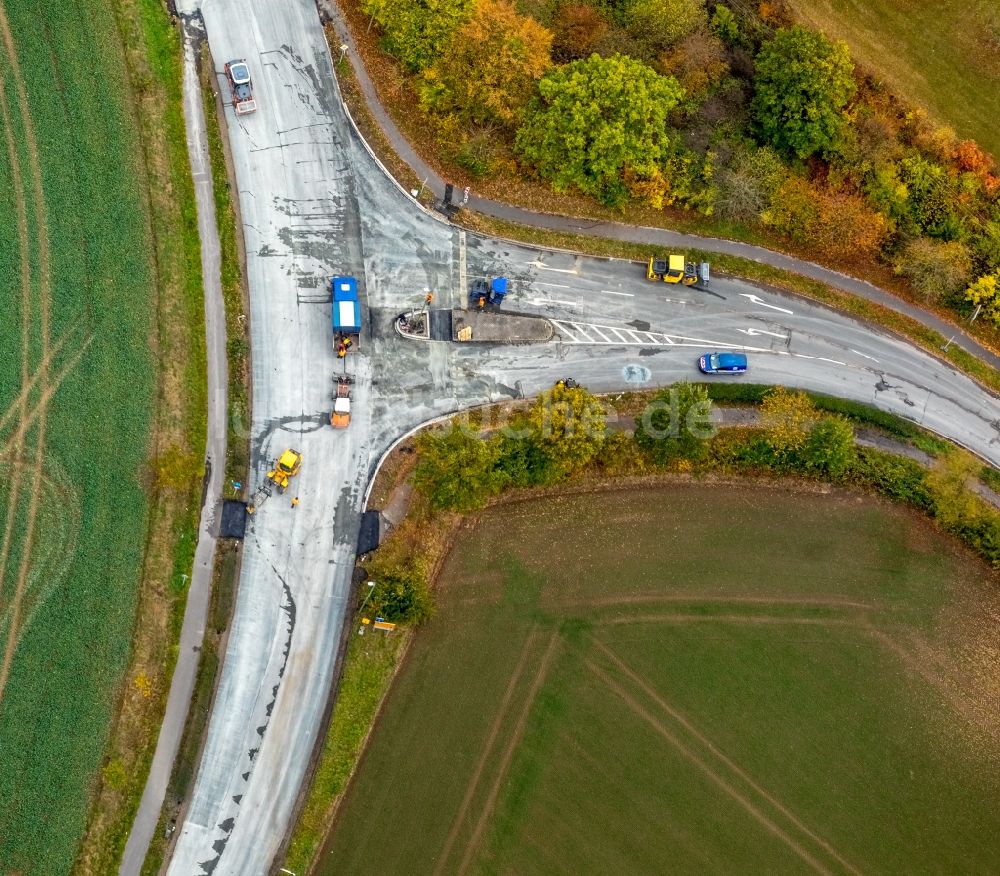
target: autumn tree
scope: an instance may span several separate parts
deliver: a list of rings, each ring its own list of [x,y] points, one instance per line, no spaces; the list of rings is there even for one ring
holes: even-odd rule
[[[969,285],[965,292],[965,300],[974,307],[980,309],[980,315],[1000,328],[1000,272],[979,277],[975,282]]]
[[[582,387],[570,387],[560,384],[541,394],[529,411],[528,418],[533,438],[546,454],[555,470],[564,475],[577,471],[587,465],[600,450],[604,442],[606,429],[606,414],[602,402]]]
[[[707,24],[701,23],[659,57],[658,68],[662,74],[675,76],[688,97],[698,97],[719,83],[729,71],[725,50],[721,40],[709,30]]]
[[[553,23],[553,56],[564,62],[588,57],[608,30],[608,22],[597,8],[587,3],[570,3],[560,7]]]
[[[674,44],[708,21],[703,0],[627,0],[619,6],[618,18],[625,29],[636,41],[647,58],[651,59],[668,47]]]
[[[801,391],[791,391],[778,385],[765,395],[761,405],[761,414],[768,445],[777,456],[784,457],[792,455],[805,446],[811,429],[818,419],[818,414],[814,405],[807,395]]]
[[[423,106],[439,112],[454,112],[461,121],[474,124],[497,122],[514,128],[538,80],[551,65],[550,54],[552,34],[532,18],[521,16],[509,0],[478,0],[471,20],[454,33],[448,48],[424,73],[421,95]]]
[[[481,507],[489,497],[500,491],[504,485],[504,476],[498,465],[500,446],[497,440],[485,440],[463,429],[451,427],[422,433],[416,441],[419,458],[414,474],[414,485],[425,494],[433,508],[466,511]]]
[[[831,149],[839,140],[844,124],[843,110],[856,91],[852,64],[846,44],[841,41],[833,43],[817,32],[797,26],[777,31],[774,38],[763,47],[756,59],[755,92],[752,109],[757,129],[762,138],[783,152],[803,159]]]
[[[953,450],[937,460],[925,477],[925,483],[931,494],[934,505],[934,515],[945,527],[952,528],[963,524],[967,525],[975,522],[979,515],[979,502],[971,489],[982,467],[978,461],[968,453],[960,450]]]
[[[906,245],[894,261],[895,272],[909,278],[915,290],[927,300],[932,302],[958,293],[967,286],[971,277],[972,263],[968,248],[960,242],[940,242],[925,238],[917,238]]]
[[[411,71],[424,70],[445,51],[454,33],[470,19],[475,0],[362,0],[362,8],[380,27],[383,33],[382,44],[389,53],[396,57]]]
[[[714,432],[710,419],[711,402],[705,385],[681,382],[658,392],[636,423],[635,442],[650,454],[655,462],[662,465],[677,457],[692,459],[702,458],[707,451],[707,440]]]
[[[585,60],[575,61],[547,72],[538,83],[538,94],[526,111],[525,120],[517,134],[515,147],[519,155],[560,192],[572,186],[610,206],[623,206],[629,194],[621,176],[626,169],[641,176],[654,175],[669,153],[671,142],[667,132],[667,115],[684,93],[674,78],[662,76],[640,62],[621,55],[603,59],[596,54]]]
[[[864,256],[872,257],[878,253],[890,229],[890,222],[885,216],[873,210],[858,196],[843,193],[823,191],[800,177],[791,176],[785,181],[774,198],[770,207],[760,216],[766,224],[789,235],[793,240],[813,248],[831,258],[844,260]]]

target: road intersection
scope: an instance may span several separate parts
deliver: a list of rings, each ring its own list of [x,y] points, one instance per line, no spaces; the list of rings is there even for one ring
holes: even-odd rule
[[[641,266],[477,237],[424,212],[382,171],[352,127],[340,99],[324,34],[312,0],[202,0],[200,8],[215,64],[246,57],[254,78],[257,113],[239,118],[226,108],[247,253],[253,359],[252,487],[260,482],[270,462],[288,446],[303,452],[303,469],[285,496],[272,498],[252,519],[246,541],[238,596],[204,753],[186,817],[176,832],[169,873],[179,875],[268,873],[286,835],[327,704],[351,592],[355,548],[366,487],[383,452],[401,435],[429,419],[476,404],[534,395],[568,375],[598,393],[661,385],[696,376],[696,354],[712,349],[749,349],[753,381],[798,386],[862,401],[916,420],[1000,465],[1000,405],[973,381],[905,342],[821,306],[735,281],[713,281],[711,292],[649,283]],[[472,280],[502,275],[512,280],[505,309],[550,318],[558,334],[549,343],[518,347],[407,341],[395,334],[391,322],[403,311],[422,306],[426,289],[435,291],[435,307],[460,307]],[[332,347],[327,281],[337,273],[361,279],[366,324],[359,350],[338,361]],[[345,367],[356,377],[351,428],[334,431],[327,424],[335,375]]]

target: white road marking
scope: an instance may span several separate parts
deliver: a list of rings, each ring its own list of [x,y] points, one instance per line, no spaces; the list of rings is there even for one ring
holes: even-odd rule
[[[728,349],[767,353],[774,352],[787,355],[787,351],[775,351],[728,342],[708,340],[657,332],[562,320],[552,319],[551,322],[562,337],[563,342],[569,344],[588,344],[610,346],[669,346]]]
[[[804,354],[794,353],[793,357],[819,361],[823,361],[847,367],[847,363],[841,361],[819,356],[813,356]]]
[[[609,290],[601,290],[602,294],[615,295],[625,297],[634,297],[634,293],[627,293]]]
[[[745,297],[753,303],[791,315],[793,314],[793,311],[788,309],[767,303],[760,299],[757,295],[745,293],[740,293],[741,297]]]
[[[573,288],[573,286],[566,284],[558,284],[545,281],[535,281],[537,285],[543,285],[556,288]]]
[[[542,298],[533,298],[528,301],[533,305],[542,305],[555,304],[567,306],[575,306],[577,302],[568,301],[556,299]]]
[[[568,274],[578,274],[579,272],[576,268],[570,269],[559,269],[547,266],[537,261],[527,263],[539,270]]]
[[[786,340],[788,340],[789,336],[784,334],[761,329],[748,328],[746,329],[738,329],[736,330],[749,336],[768,335]]]
[[[852,349],[849,351],[877,363],[880,361],[874,357],[856,350]]]

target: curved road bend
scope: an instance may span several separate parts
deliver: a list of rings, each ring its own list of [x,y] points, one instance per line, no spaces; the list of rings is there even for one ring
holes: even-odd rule
[[[594,237],[676,248],[688,248],[740,257],[798,274],[877,303],[903,314],[949,338],[954,337],[954,343],[1000,370],[1000,356],[971,337],[959,326],[943,319],[872,284],[812,262],[743,242],[684,233],[657,228],[544,213],[492,200],[470,193],[468,207],[487,216],[530,226]],[[381,103],[365,67],[336,0],[318,0],[318,5],[330,19],[342,43],[349,47],[347,57],[357,78],[369,110],[395,151],[439,198],[443,197],[445,182],[410,144]]]
[[[220,508],[226,457],[228,367],[226,349],[225,317],[220,274],[220,247],[217,232],[213,183],[195,55],[198,22],[184,21],[184,110],[189,159],[195,188],[204,294],[207,368],[207,412],[206,479],[194,561],[180,637],[178,656],[171,682],[165,713],[146,784],[125,848],[119,872],[123,876],[138,876],[157,824],[191,700],[206,621],[216,546],[216,517]]]
[[[302,498],[298,508],[277,495],[256,513],[248,530],[238,596],[204,753],[186,819],[177,831],[171,875],[267,873],[284,840],[329,695],[353,568],[356,539],[366,485],[381,451],[402,433],[432,417],[484,402],[533,395],[559,377],[573,375],[597,391],[666,384],[696,374],[695,355],[714,346],[750,349],[755,377],[867,401],[925,424],[1000,465],[1000,409],[997,400],[956,370],[900,340],[810,302],[767,292],[737,281],[720,281],[708,292],[648,283],[634,264],[539,250],[468,234],[419,210],[379,168],[353,133],[342,109],[323,32],[312,0],[204,0],[202,8],[214,59],[247,58],[254,75],[259,112],[238,120],[227,110],[248,255],[254,378],[252,438],[255,483],[261,481],[269,461],[288,446],[304,452],[303,468],[289,492]],[[519,348],[402,341],[390,328],[396,313],[421,304],[427,287],[442,307],[461,305],[470,279],[501,274],[511,277],[510,309],[553,318],[560,334],[552,343]],[[335,431],[325,425],[338,361],[332,352],[327,280],[337,272],[362,277],[368,331],[347,365],[356,374],[354,419],[349,430]]]

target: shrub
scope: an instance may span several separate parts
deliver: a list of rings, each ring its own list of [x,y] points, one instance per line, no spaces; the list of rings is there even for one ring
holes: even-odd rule
[[[928,301],[932,302],[958,294],[968,283],[971,277],[972,263],[968,249],[964,244],[957,242],[942,243],[924,238],[917,238],[907,244],[894,261],[895,271],[909,279],[916,291]]]
[[[421,559],[410,556],[401,557],[376,551],[366,568],[369,579],[376,582],[370,596],[366,593],[367,600],[366,607],[374,616],[382,617],[389,622],[418,624],[428,619],[433,614],[433,600],[429,587],[426,565]]]
[[[806,469],[823,475],[835,480],[842,479],[854,463],[856,456],[853,428],[845,418],[838,416],[824,416],[810,430],[802,450],[802,456]]]
[[[432,508],[466,511],[482,507],[486,500],[500,491],[504,485],[504,475],[497,465],[500,453],[500,445],[497,439],[485,440],[458,426],[421,433],[416,442],[420,457],[413,475],[413,483],[428,499]]]
[[[714,433],[709,418],[711,410],[711,403],[705,385],[682,382],[660,391],[646,408],[636,425],[635,441],[657,464],[664,465],[676,458],[698,459],[703,457],[707,450],[706,440]]]
[[[801,391],[791,391],[783,387],[778,386],[766,394],[761,405],[761,411],[767,442],[778,458],[789,458],[805,446],[810,431],[817,419],[816,409],[806,393]]]

